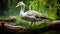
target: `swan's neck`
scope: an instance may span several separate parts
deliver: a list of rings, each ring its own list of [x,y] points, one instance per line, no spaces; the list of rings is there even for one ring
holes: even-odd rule
[[[20,15],[21,16],[25,15],[24,14],[25,6],[21,6]]]
[[[20,12],[24,12],[25,8],[25,6],[21,6],[21,8]]]

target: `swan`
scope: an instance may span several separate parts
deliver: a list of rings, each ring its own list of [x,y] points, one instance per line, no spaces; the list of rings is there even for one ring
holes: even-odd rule
[[[24,12],[25,8],[25,4],[22,2],[17,2],[19,3],[15,6],[18,7],[20,6],[21,7],[20,11],[20,15],[21,19],[23,19],[27,21],[30,21],[32,23],[29,25],[33,25],[34,24],[35,26],[35,22],[46,19],[50,19],[48,18],[47,18],[42,14],[36,11],[32,10],[31,10]]]

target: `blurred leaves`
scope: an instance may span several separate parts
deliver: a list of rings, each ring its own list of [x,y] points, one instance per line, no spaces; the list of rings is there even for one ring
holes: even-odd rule
[[[57,16],[56,13],[57,8],[56,5],[57,4],[57,0],[52,0],[54,1],[50,0],[38,0],[34,1],[30,1],[29,9],[31,10],[35,10],[43,14],[47,17],[51,19],[55,20]]]
[[[24,25],[29,24],[31,23],[27,21],[21,19],[19,14],[20,12],[20,7],[16,8],[15,6],[16,6],[18,2],[23,1],[25,4],[26,5],[25,12],[28,10],[34,10],[38,12],[43,14],[44,15],[48,18],[53,19],[51,20],[56,20],[57,14],[56,16],[57,10],[57,6],[59,6],[59,4],[57,4],[57,0],[25,0],[27,1],[23,0],[8,0],[7,6],[8,5],[7,13],[4,13],[8,16],[12,16],[12,15],[17,17],[16,20],[17,18],[16,24],[26,24]],[[39,21],[40,22],[35,23],[37,24],[41,24],[41,22],[43,23],[43,21]]]

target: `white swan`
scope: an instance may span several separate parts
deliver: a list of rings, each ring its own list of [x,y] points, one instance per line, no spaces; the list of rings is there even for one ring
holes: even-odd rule
[[[20,7],[19,6],[21,7],[20,13],[20,17],[25,20],[32,22],[31,25],[34,23],[35,26],[35,22],[38,21],[45,19],[49,19],[47,18],[43,15],[42,14],[37,12],[38,11],[30,10],[26,12],[24,12],[25,8],[25,4],[23,2],[19,2],[16,7]]]

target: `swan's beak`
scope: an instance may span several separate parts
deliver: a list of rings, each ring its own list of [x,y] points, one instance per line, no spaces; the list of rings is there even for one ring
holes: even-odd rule
[[[20,5],[19,4],[15,7],[19,7]]]

